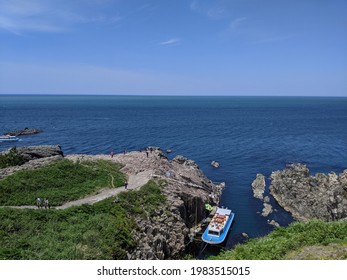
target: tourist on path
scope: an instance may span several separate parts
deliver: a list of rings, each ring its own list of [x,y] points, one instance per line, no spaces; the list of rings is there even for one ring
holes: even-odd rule
[[[41,204],[42,204],[41,198],[38,197],[36,200],[36,204],[38,208],[41,208]]]
[[[124,185],[124,186],[127,191],[128,186],[128,182],[126,181]]]
[[[46,197],[44,200],[44,205],[45,209],[49,208],[49,201]]]

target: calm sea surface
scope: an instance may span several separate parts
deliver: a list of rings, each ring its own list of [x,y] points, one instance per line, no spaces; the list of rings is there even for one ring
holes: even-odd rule
[[[266,218],[261,217],[257,212],[262,210],[261,202],[252,197],[251,184],[258,172],[268,177],[272,171],[284,168],[288,162],[306,162],[312,173],[334,171],[338,173],[347,168],[347,98],[267,97],[169,97],[115,96],[20,96],[0,95],[0,134],[7,131],[32,127],[42,129],[44,133],[21,137],[22,141],[15,143],[19,146],[49,144],[60,144],[65,153],[86,153],[90,154],[109,153],[113,149],[119,153],[125,148],[130,151],[139,149],[150,145],[172,150],[171,158],[180,154],[196,161],[205,174],[212,180],[217,182],[226,181],[226,186],[220,203],[234,210],[236,217],[228,242],[230,244],[232,237],[242,232],[246,232],[253,237],[264,235],[273,229],[267,223],[267,219],[277,219],[283,226],[291,221],[291,217],[277,206],[278,211]],[[209,165],[212,160],[220,161],[220,168],[214,169]],[[10,148],[11,144],[0,143],[0,151]]]

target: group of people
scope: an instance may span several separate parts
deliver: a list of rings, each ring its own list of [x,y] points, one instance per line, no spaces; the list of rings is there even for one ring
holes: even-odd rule
[[[113,158],[115,153],[114,154],[114,150],[111,150],[110,154],[111,158]],[[126,149],[124,149],[123,152],[124,156],[126,153]]]
[[[38,208],[42,208],[44,207],[45,209],[50,208],[49,203],[49,201],[46,197],[42,202],[42,200],[39,196],[36,200],[36,204]]]

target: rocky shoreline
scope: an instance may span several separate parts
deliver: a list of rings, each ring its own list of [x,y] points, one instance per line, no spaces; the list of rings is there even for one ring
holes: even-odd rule
[[[338,175],[333,172],[327,174],[318,173],[314,176],[310,176],[308,167],[303,164],[290,164],[286,169],[272,172],[271,177],[270,193],[275,199],[284,209],[292,214],[294,218],[300,221],[304,221],[312,219],[320,219],[326,221],[347,220],[347,170]]]
[[[113,161],[123,165],[122,172],[129,176],[145,174],[147,180],[156,180],[161,186],[162,192],[165,196],[167,203],[156,211],[155,215],[145,217],[137,216],[133,217],[138,227],[132,232],[137,245],[128,254],[128,259],[181,259],[187,252],[187,245],[190,241],[189,233],[191,228],[206,217],[205,204],[218,205],[224,184],[216,185],[204,175],[195,162],[182,156],[177,156],[172,160],[168,160],[159,148],[151,149],[151,152],[131,152],[112,156],[108,155],[64,155],[59,146],[19,147],[17,152],[26,159],[26,163],[20,166],[16,166],[0,169],[0,179],[10,175],[19,170],[39,168],[56,160],[66,159],[74,161],[91,160],[97,160],[101,159]]]
[[[293,218],[299,221],[307,221],[313,219],[318,219],[326,221],[347,220],[347,170],[338,175],[333,172],[327,174],[318,173],[313,176],[310,175],[309,170],[306,165],[297,163],[287,165],[286,169],[273,171],[270,176],[271,183],[268,187],[271,195],[282,208],[291,214]],[[257,174],[255,179],[251,185],[253,192],[253,196],[263,202],[263,208],[261,212],[262,216],[266,217],[273,212],[273,206],[269,203],[271,199],[263,194],[267,188],[265,182],[265,176],[261,174]],[[268,223],[278,227],[278,223],[273,220],[268,220]]]

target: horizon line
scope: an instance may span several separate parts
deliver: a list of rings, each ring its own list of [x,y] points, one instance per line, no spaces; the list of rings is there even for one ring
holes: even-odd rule
[[[332,97],[343,98],[347,98],[347,96],[341,95],[270,95],[272,94],[264,95],[217,95],[201,94],[203,95],[195,94],[190,95],[172,94],[99,94],[81,93],[83,94],[76,93],[72,94],[60,93],[62,94],[56,93],[51,93],[53,94],[47,93],[0,93],[0,96],[119,96],[123,97],[127,96],[132,97],[280,97],[278,98],[285,97],[296,97],[294,98],[303,97],[316,97],[327,98]]]

